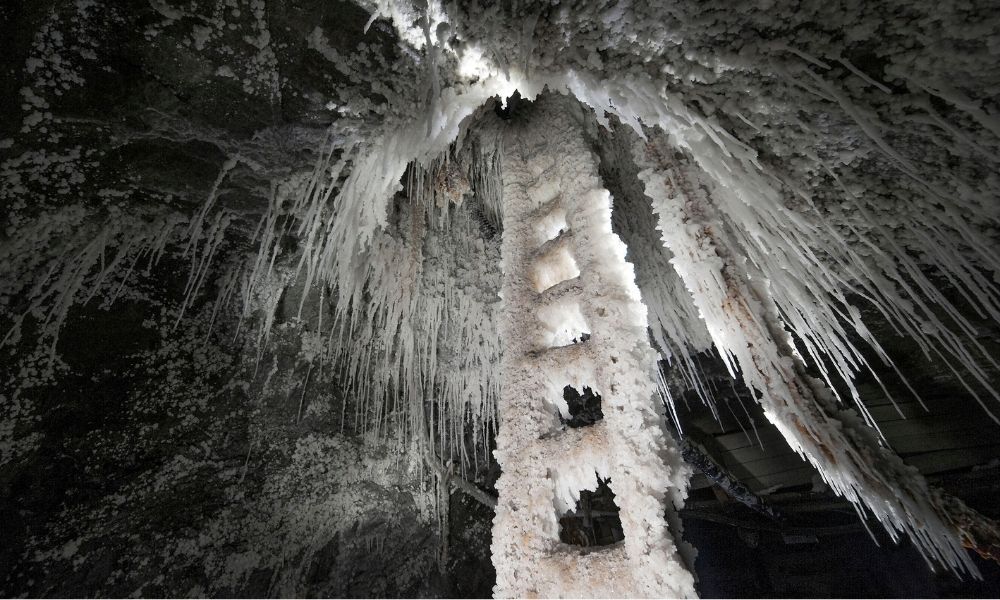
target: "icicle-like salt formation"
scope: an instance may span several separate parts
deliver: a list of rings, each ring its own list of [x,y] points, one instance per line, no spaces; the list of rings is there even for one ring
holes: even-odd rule
[[[175,221],[130,225],[113,222],[69,236],[65,223],[46,231],[44,215],[38,236],[71,239],[64,256],[30,257],[23,247],[9,251],[24,268],[3,277],[3,296],[26,275],[37,275],[24,309],[55,336],[70,307],[114,286],[116,298],[142,255],[154,262],[169,242],[180,241],[192,262],[178,321],[205,289],[211,272],[223,268],[212,320],[233,297],[243,299],[242,320],[257,312],[256,353],[262,357],[286,286],[303,285],[298,318],[312,290],[335,305],[333,323],[317,324],[357,401],[354,421],[363,430],[443,456],[460,455],[460,465],[468,465],[467,428],[474,428],[473,452],[486,445],[499,383],[495,329],[496,243],[480,239],[481,228],[502,226],[498,145],[481,138],[469,161],[461,149],[466,128],[488,97],[506,98],[516,87],[530,99],[545,86],[572,94],[595,110],[599,121],[613,113],[640,136],[670,135],[666,158],[674,145],[692,158],[677,169],[685,176],[661,181],[658,163],[643,175],[661,218],[668,252],[659,246],[636,195],[626,194],[615,217],[647,301],[654,340],[704,396],[691,355],[715,343],[730,367],[761,393],[772,417],[794,447],[807,455],[842,494],[871,505],[891,529],[914,533],[921,548],[955,568],[966,568],[952,529],[969,514],[932,490],[879,444],[854,413],[840,411],[829,393],[841,379],[870,424],[852,380],[868,367],[854,334],[884,359],[888,357],[847,298],[867,301],[898,331],[913,338],[927,357],[946,363],[991,415],[995,406],[984,395],[1000,398],[981,363],[998,364],[975,338],[975,328],[926,274],[934,268],[981,317],[1000,320],[1000,295],[983,271],[998,271],[1000,260],[979,223],[997,219],[994,198],[963,183],[944,189],[887,134],[896,125],[846,92],[832,71],[840,63],[863,85],[895,100],[902,83],[926,96],[896,108],[908,119],[926,121],[954,156],[980,155],[995,164],[997,121],[965,92],[944,84],[926,65],[901,61],[872,76],[838,54],[778,41],[745,46],[758,54],[750,58],[687,41],[696,31],[671,31],[663,22],[687,26],[686,7],[639,2],[603,9],[581,7],[547,23],[530,6],[470,6],[488,18],[461,25],[436,2],[379,1],[372,17],[390,16],[403,42],[424,52],[422,87],[431,96],[413,120],[387,122],[373,135],[333,129],[311,172],[273,183],[269,205],[250,241],[259,248],[246,262],[218,259],[229,218],[217,206],[218,189],[242,157],[225,162],[205,203],[177,239]],[[878,158],[891,168],[887,193],[869,202],[864,178],[854,177],[850,160],[831,156],[792,134],[785,140],[768,128],[778,122],[784,133],[811,126],[793,113],[813,108],[796,100],[748,113],[739,97],[712,104],[713,92],[700,86],[722,80],[729,69],[735,82],[717,94],[757,90],[746,74],[764,75],[839,113],[869,147],[864,155],[854,142],[844,153]],[[541,315],[548,344],[561,344],[596,321],[580,306],[559,302]],[[801,147],[776,159],[798,161],[785,173],[759,159],[750,146],[721,124],[728,114],[763,136],[763,145]],[[481,215],[430,190],[455,168],[470,166]],[[572,254],[560,253],[537,275],[543,283],[583,270]],[[834,199],[816,197],[799,182],[814,175],[829,179]],[[822,383],[806,378],[789,331],[821,372]],[[300,254],[287,261],[280,241],[290,235],[300,240]],[[409,173],[404,209],[386,210]],[[539,228],[548,236],[567,218],[553,213]],[[454,66],[459,82],[439,93]],[[995,137],[967,130],[970,121]],[[309,39],[322,51],[322,31]],[[482,33],[479,39],[461,39],[469,30]],[[20,315],[7,337],[16,338]]]
[[[651,212],[650,200],[644,195],[642,183],[631,168],[631,132],[618,126],[599,139],[604,179],[615,196],[615,209],[612,216],[615,229],[629,248],[629,258],[636,268],[636,282],[642,292],[643,300],[649,311],[650,333],[658,349],[671,366],[680,372],[688,389],[694,390],[703,401],[715,411],[714,398],[703,377],[694,355],[712,349],[712,339],[687,290],[670,263],[671,253],[660,241],[660,236],[653,220],[648,217]],[[673,404],[664,385],[662,394],[671,410]]]
[[[956,360],[971,374],[973,381],[997,400],[1000,394],[991,384],[983,366],[997,363],[969,334],[975,330],[888,232],[882,231],[888,249],[883,249],[857,227],[877,226],[855,194],[845,189],[845,199],[857,207],[861,218],[844,214],[844,221],[867,249],[854,249],[825,221],[806,192],[793,187],[794,199],[801,203],[801,210],[789,207],[774,184],[783,180],[761,167],[754,153],[711,120],[698,115],[645,78],[595,79],[592,75],[573,71],[540,77],[551,86],[567,90],[600,114],[607,112],[618,116],[641,136],[647,135],[642,125],[660,127],[677,147],[687,151],[717,188],[718,202],[750,264],[764,270],[782,318],[817,364],[833,363],[836,376],[847,384],[855,401],[859,400],[853,385],[854,374],[869,368],[860,350],[850,341],[849,326],[887,362],[888,357],[846,297],[852,290],[873,304],[900,331],[917,341],[925,354],[945,363],[958,375]],[[937,196],[927,197],[916,191],[912,200],[926,204],[923,224],[910,223],[910,231],[922,231],[924,255],[933,259],[977,310],[994,316],[1000,291],[977,273],[980,264],[995,267],[997,259],[988,242],[953,210],[936,208]],[[959,376],[969,392],[992,416],[992,411],[973,384]],[[955,247],[954,238],[967,240],[972,252],[963,252]],[[943,308],[948,320],[939,317],[933,307]],[[823,370],[823,377],[830,386],[833,374]]]
[[[791,447],[814,465],[826,481],[837,493],[870,512],[885,525],[894,540],[898,532],[908,534],[925,556],[958,571],[979,574],[963,548],[957,522],[915,469],[906,466],[898,456],[880,444],[877,435],[851,409],[838,409],[832,394],[822,381],[809,378],[763,282],[747,279],[747,267],[741,262],[728,238],[727,227],[709,198],[715,189],[686,158],[676,158],[671,148],[639,142],[635,154],[640,174],[659,220],[663,243],[675,254],[670,262],[687,286],[719,350],[725,357],[734,376],[739,371],[747,385],[761,393],[759,400],[768,419],[777,426]]]
[[[364,147],[334,139],[318,160],[310,178],[289,188],[286,208],[279,202],[271,207],[258,228],[261,246],[244,290],[245,316],[261,303],[255,300],[257,285],[275,286],[271,275],[277,250],[277,213],[288,213],[283,229],[300,237],[301,255],[287,282],[301,279],[306,290],[329,285],[335,314],[329,330],[330,360],[342,367],[349,387],[357,399],[353,424],[381,439],[387,436],[404,445],[407,439],[432,440],[440,456],[456,453],[463,470],[480,459],[476,454],[486,446],[494,418],[497,379],[493,371],[499,351],[494,340],[490,305],[498,285],[486,275],[498,249],[481,239],[481,233],[468,210],[450,204],[461,199],[461,191],[435,188],[452,186],[456,167],[438,160],[456,140],[455,152],[460,154],[463,132],[487,99],[510,86],[508,78],[491,77],[462,89],[448,88],[422,118],[404,126],[386,127],[384,137]],[[402,211],[400,232],[387,225],[387,208],[409,166],[411,209]],[[488,175],[475,182],[485,194],[494,179]],[[476,152],[476,159],[485,167],[495,160]],[[343,184],[338,179],[350,162],[351,168]],[[468,426],[477,439],[466,444]],[[261,346],[266,342],[267,312]]]
[[[4,323],[7,328],[0,340],[0,347],[19,342],[23,324],[28,317],[39,327],[35,334],[39,340],[47,339],[50,359],[55,360],[60,330],[73,306],[87,303],[101,293],[107,305],[120,296],[137,264],[146,257],[151,265],[161,256],[167,240],[176,234],[178,219],[159,215],[151,219],[111,206],[104,221],[79,223],[86,213],[81,208],[71,205],[60,211],[36,217],[31,229],[5,248],[0,258],[8,271],[2,278],[8,283],[0,293],[8,310],[12,309]],[[59,247],[47,247],[41,252],[33,245],[61,231],[66,241]]]
[[[319,277],[339,290],[341,299],[337,312],[344,313],[348,305],[343,303],[355,297],[359,283],[356,267],[359,254],[366,251],[376,230],[385,227],[387,203],[399,189],[407,166],[414,162],[425,166],[448,149],[449,145],[459,137],[463,122],[500,90],[506,89],[507,83],[492,79],[486,82],[474,84],[464,89],[460,95],[454,87],[447,89],[424,117],[402,127],[388,128],[384,137],[370,142],[355,158],[350,174],[335,196],[335,208],[326,215],[317,238],[308,240],[305,248],[307,272]],[[324,178],[327,174],[322,172],[317,175]]]
[[[490,275],[490,265],[496,265],[497,246],[485,245],[467,210],[455,210],[441,228],[436,223],[436,208],[415,203],[403,215],[402,228],[418,235],[401,240],[386,234],[378,234],[364,275],[365,305],[359,306],[336,328],[337,343],[331,346],[334,361],[345,366],[346,384],[359,400],[354,421],[360,429],[402,441],[410,435],[433,442],[435,455],[448,456],[457,451],[464,466],[471,462],[465,451],[485,447],[485,438],[466,445],[466,426],[473,424],[477,435],[485,436],[491,427],[496,395],[494,367],[500,351],[492,334],[496,274]]]

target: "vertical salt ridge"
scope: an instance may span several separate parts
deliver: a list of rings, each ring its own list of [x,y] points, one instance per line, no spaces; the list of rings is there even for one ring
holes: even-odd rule
[[[695,597],[694,582],[679,553],[663,514],[678,508],[686,492],[689,470],[671,439],[662,430],[664,415],[656,398],[655,353],[648,344],[646,315],[622,241],[611,231],[611,202],[597,175],[596,160],[584,143],[581,130],[554,97],[541,98],[527,119],[508,129],[504,143],[503,173],[502,308],[498,325],[502,343],[500,419],[496,456],[502,466],[492,548],[497,574],[496,597]],[[585,341],[551,349],[551,338],[540,336],[539,310],[548,309],[535,276],[539,248],[547,237],[539,231],[548,223],[538,209],[543,206],[565,211],[566,226],[573,236],[565,244],[579,268],[579,292],[561,296],[559,302],[575,302],[579,309],[563,311],[575,324],[581,314],[592,337]],[[625,540],[619,544],[585,553],[559,542],[557,513],[571,509],[583,489],[596,489],[597,477],[609,478],[618,503]],[[559,426],[563,387],[590,387],[602,397],[604,419],[586,429],[565,430]]]

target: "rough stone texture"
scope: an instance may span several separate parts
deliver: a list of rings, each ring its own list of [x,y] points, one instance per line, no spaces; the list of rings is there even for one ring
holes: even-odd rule
[[[395,24],[380,16],[364,31],[373,4],[325,0],[153,1],[17,0],[0,4],[0,337],[29,304],[27,293],[67,248],[73,255],[104,232],[121,242],[131,233],[156,236],[171,219],[190,220],[204,204],[229,159],[239,156],[217,191],[217,203],[232,219],[205,288],[175,331],[192,259],[177,239],[147,275],[145,256],[111,311],[81,289],[63,324],[55,360],[33,342],[43,315],[0,351],[0,516],[5,542],[0,548],[0,595],[486,595],[495,579],[489,561],[489,510],[451,493],[450,554],[442,573],[434,480],[419,458],[363,441],[345,423],[360,407],[336,371],[319,368],[313,326],[333,316],[314,290],[289,289],[260,300],[276,305],[271,344],[262,350],[256,338],[262,315],[247,317],[228,304],[210,326],[213,303],[233,267],[262,244],[251,236],[270,205],[272,182],[307,182],[327,138],[375,140],[384,126],[416,122],[429,95],[426,52],[400,40],[398,31],[420,25],[414,15]],[[904,225],[926,220],[928,203],[914,202],[921,186],[905,176],[809,71],[842,88],[915,168],[967,203],[964,213],[996,240],[997,140],[942,84],[951,84],[991,116],[997,112],[996,4],[988,3],[794,1],[769,3],[635,2],[635,12],[596,18],[597,3],[457,4],[449,34],[492,43],[485,54],[502,67],[573,68],[609,76],[652,76],[670,93],[753,148],[772,173],[808,188],[833,224],[849,223],[839,187],[818,164],[833,164],[848,187],[869,193],[879,221],[919,256],[923,247]],[[872,331],[931,407],[925,412],[910,400],[901,409],[921,426],[900,427],[889,443],[929,474],[996,460],[995,425],[986,419],[957,376],[858,302]],[[759,493],[783,484],[809,488],[811,472],[762,426],[765,447],[724,448],[725,439],[762,418],[709,354],[699,356],[716,388],[722,427],[675,369],[672,389],[688,434],[698,435]],[[696,568],[719,584],[708,591],[802,594],[810,589],[783,566],[778,538],[764,541],[771,581],[720,576],[715,556],[743,565],[742,530],[776,536],[773,523],[752,521],[701,537],[705,550]],[[847,548],[866,547],[871,565],[891,555],[902,577],[919,562],[907,549],[877,554],[859,532],[848,546],[829,542],[810,556],[831,568]],[[978,316],[932,262],[922,266],[972,321],[988,356],[997,357],[997,323]],[[465,201],[462,216],[479,220],[490,261],[500,224],[485,203]],[[995,511],[996,488],[983,484],[972,492],[955,483],[953,490],[983,512]],[[277,264],[286,274],[302,240],[285,231],[277,242]],[[996,586],[964,587],[937,579],[922,589],[996,597]],[[825,582],[833,595],[883,590],[831,577]],[[908,394],[888,367],[876,371],[897,398]],[[862,375],[858,389],[864,398],[884,397],[872,376]],[[407,226],[402,193],[388,216],[391,226]],[[481,465],[477,483],[488,490],[497,477],[496,466]],[[442,57],[438,76],[443,87],[453,79],[453,57]],[[928,457],[925,436],[956,443]],[[606,162],[601,175],[621,207],[623,202]],[[488,264],[463,264],[467,277],[482,275]],[[720,505],[713,517],[742,516],[730,505]],[[93,254],[94,272],[112,252]],[[298,299],[312,293],[299,322]],[[38,226],[35,216],[58,215]],[[762,463],[783,471],[753,470]]]
[[[167,256],[146,274],[141,260],[123,298],[109,311],[96,300],[72,309],[59,336],[55,366],[30,346],[34,330],[28,325],[20,344],[3,348],[1,398],[9,425],[0,475],[0,515],[6,540],[0,552],[0,591],[4,595],[434,596],[444,594],[483,595],[491,585],[487,515],[457,495],[453,501],[453,551],[441,568],[432,477],[426,467],[356,437],[340,417],[356,410],[331,368],[324,372],[302,335],[322,310],[314,292],[302,321],[296,318],[299,291],[292,289],[279,300],[274,338],[265,353],[247,351],[253,340],[236,331],[240,316],[224,308],[210,327],[212,300],[200,298],[176,332],[174,318],[184,296],[189,260]],[[40,213],[81,205],[65,231],[93,235],[109,211],[143,214],[189,217],[205,202],[228,158],[241,156],[219,190],[217,206],[234,216],[221,263],[249,249],[251,231],[268,207],[271,181],[312,166],[333,123],[358,132],[383,119],[394,87],[392,70],[405,71],[414,59],[400,52],[393,30],[382,20],[363,33],[370,14],[350,2],[189,3],[159,2],[96,3],[55,1],[4,3],[0,8],[0,86],[2,243],[25,237],[19,226]],[[330,62],[335,52],[367,66],[364,76]],[[24,89],[45,100],[36,123]],[[24,308],[16,292],[3,320]],[[290,254],[297,244],[290,236],[281,247]],[[392,110],[409,111],[409,101],[396,101]],[[29,286],[26,280],[5,281],[5,286]]]

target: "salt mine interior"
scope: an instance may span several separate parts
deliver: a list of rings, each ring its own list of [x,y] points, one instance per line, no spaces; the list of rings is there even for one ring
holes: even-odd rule
[[[0,6],[0,594],[4,597],[640,597],[673,598],[1000,597],[1000,3],[983,0],[619,0],[455,0],[5,0]]]

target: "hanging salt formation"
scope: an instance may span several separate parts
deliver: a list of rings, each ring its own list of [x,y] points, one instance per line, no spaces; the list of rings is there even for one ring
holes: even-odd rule
[[[753,281],[747,276],[749,268],[734,252],[724,224],[710,199],[711,184],[702,176],[697,166],[677,151],[652,143],[637,143],[634,159],[644,170],[639,173],[659,219],[663,243],[675,256],[670,262],[687,287],[716,344],[735,376],[737,368],[748,385],[759,393],[759,401],[768,419],[779,429],[790,447],[810,461],[833,490],[862,509],[868,509],[885,527],[895,541],[901,532],[909,535],[923,555],[957,572],[979,574],[961,544],[976,537],[968,529],[969,522],[981,522],[981,518],[959,501],[932,490],[917,470],[906,465],[894,452],[880,444],[876,430],[867,426],[854,410],[838,407],[832,393],[822,380],[809,377],[760,275]]]
[[[504,135],[503,181],[502,304],[499,332],[504,348],[501,370],[500,426],[496,455],[502,467],[492,549],[497,572],[496,597],[619,597],[624,596],[695,597],[693,578],[684,566],[663,514],[678,508],[686,490],[688,469],[662,428],[663,416],[655,391],[656,357],[648,342],[646,315],[622,241],[611,230],[610,196],[597,177],[595,158],[586,147],[578,125],[556,98],[542,98],[526,122],[522,119]],[[625,542],[585,553],[559,542],[558,515],[572,508],[583,489],[596,489],[597,477],[609,478],[619,504]],[[566,386],[589,387],[602,397],[604,418],[587,428],[560,428],[560,417],[570,417],[562,392]]]

